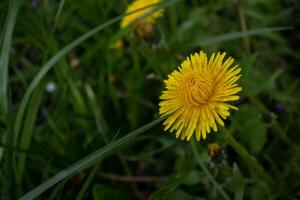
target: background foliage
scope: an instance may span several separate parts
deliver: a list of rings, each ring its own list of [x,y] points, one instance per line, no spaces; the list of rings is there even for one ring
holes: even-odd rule
[[[177,141],[174,136],[163,132],[162,125],[158,125],[131,141],[131,145],[100,159],[90,167],[64,180],[41,195],[40,199],[189,199],[220,199],[228,197],[234,199],[300,199],[300,138],[298,128],[300,122],[299,105],[300,92],[299,87],[299,17],[300,5],[297,0],[246,0],[241,2],[232,0],[182,0],[166,7],[165,16],[157,21],[156,26],[158,32],[155,37],[147,40],[139,37],[130,29],[120,30],[119,23],[115,23],[92,35],[90,39],[83,41],[59,61],[38,84],[25,107],[20,104],[26,90],[46,62],[70,42],[99,25],[123,13],[130,1],[80,0],[64,1],[36,0],[24,1],[18,12],[15,1],[0,1],[1,61],[1,92],[8,88],[7,97],[1,93],[1,110],[0,123],[1,141],[0,157],[1,161],[0,182],[3,198],[18,198],[60,171],[92,152],[158,117],[158,102],[160,93],[164,86],[163,81],[171,71],[175,69],[186,56],[201,49],[210,54],[216,51],[225,51],[239,63],[242,69],[241,84],[243,88],[242,97],[238,104],[239,111],[234,112],[226,123],[227,129],[208,136],[207,140],[196,143]],[[242,147],[257,160],[271,180],[267,180],[252,167],[249,163],[225,137],[226,130],[230,132]],[[218,143],[221,150],[214,156],[209,154],[208,143]],[[10,46],[9,26],[13,26],[13,15],[18,13]],[[113,43],[123,37],[124,48],[112,48]],[[18,119],[17,114],[24,107],[24,116]],[[8,79],[4,71],[8,65]],[[240,31],[249,31],[249,37]],[[290,29],[269,27],[294,27]],[[6,77],[8,81],[7,88],[5,83]]]

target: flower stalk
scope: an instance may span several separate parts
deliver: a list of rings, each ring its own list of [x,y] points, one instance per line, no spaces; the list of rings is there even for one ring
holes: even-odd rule
[[[248,31],[247,26],[246,19],[245,15],[244,10],[240,2],[238,2],[237,5],[238,16],[239,18],[241,28],[244,34],[245,34],[243,38],[243,42],[244,48],[248,56],[249,55],[251,54],[250,41],[249,37],[247,33]]]
[[[270,175],[269,175],[254,157],[248,153],[248,152],[242,145],[237,142],[229,131],[225,128],[223,128],[223,132],[225,135],[225,139],[228,144],[233,148],[244,161],[249,167],[253,172],[254,172],[260,177],[265,180],[268,184],[274,186],[274,182]]]

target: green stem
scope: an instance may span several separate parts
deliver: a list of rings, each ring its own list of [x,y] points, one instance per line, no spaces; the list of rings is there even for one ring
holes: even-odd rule
[[[195,156],[196,160],[200,166],[201,168],[208,178],[212,183],[221,195],[225,200],[229,200],[231,199],[228,195],[216,181],[207,168],[202,161],[198,153],[196,146],[195,140],[192,140],[191,142],[193,151]]]
[[[223,128],[223,131],[225,135],[225,138],[227,142],[239,155],[251,170],[257,174],[258,176],[263,178],[269,185],[274,186],[274,182],[270,175],[267,173],[255,158],[254,156],[250,155],[244,147],[235,140],[230,132],[225,128]]]
[[[244,12],[243,7],[242,7],[240,2],[238,2],[237,5],[238,14],[241,28],[242,30],[245,34],[243,38],[243,41],[244,47],[246,51],[247,55],[250,55],[251,54],[250,43],[249,36],[247,34],[248,31],[247,28],[246,18]]]
[[[295,150],[299,150],[299,147],[290,140],[286,134],[285,130],[283,129],[277,121],[274,121],[272,126],[272,130],[273,128],[275,134],[284,142]],[[270,112],[264,104],[258,99],[254,96],[249,96],[250,101],[263,113],[268,114],[270,114]]]

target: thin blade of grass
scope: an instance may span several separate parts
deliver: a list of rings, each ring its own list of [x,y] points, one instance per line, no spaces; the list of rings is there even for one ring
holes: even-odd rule
[[[138,9],[128,13],[123,14],[108,21],[100,25],[86,33],[81,36],[70,43],[62,49],[49,60],[46,64],[41,67],[41,69],[31,82],[25,93],[18,110],[15,122],[15,137],[17,138],[21,129],[23,117],[24,117],[24,113],[30,97],[31,96],[33,91],[37,86],[42,79],[53,66],[69,52],[86,40],[107,27],[117,22],[125,16],[139,11],[149,7],[154,7],[152,6],[158,5],[154,8],[153,8],[151,12],[164,8],[173,4],[180,0],[169,0],[162,4],[155,4]],[[142,16],[146,18],[146,15]],[[147,13],[148,15],[152,13]]]
[[[1,199],[11,199],[12,190],[13,182],[13,153],[14,155],[13,149],[14,133],[12,129],[12,123],[11,121],[12,117],[8,113],[8,99],[7,95],[8,77],[8,73],[9,59],[13,33],[16,21],[18,14],[20,6],[21,8],[22,1],[17,0],[13,0],[9,2],[9,6],[4,28],[3,38],[1,38],[2,42],[0,58],[0,113],[1,117],[6,118],[5,122],[7,127],[3,139],[6,140],[7,149],[5,153],[5,176],[3,180]],[[4,149],[0,148],[0,161],[1,161]]]
[[[228,200],[230,200],[230,197],[228,195],[216,181],[207,168],[202,161],[199,155],[197,150],[196,143],[193,139],[191,142],[193,152],[196,160],[208,178],[212,183],[217,190],[223,198],[223,199]]]
[[[87,95],[88,96],[90,105],[94,116],[94,120],[96,125],[97,130],[101,135],[102,136],[105,143],[108,143],[109,141],[109,140],[106,134],[108,130],[108,126],[105,119],[104,119],[101,108],[97,105],[95,93],[94,92],[89,84],[86,84],[85,87]]]
[[[14,176],[13,171],[13,159],[14,155],[13,146],[13,136],[12,123],[10,118],[8,118],[8,127],[4,133],[7,135],[6,140],[7,147],[8,147],[5,152],[4,173],[3,185],[2,190],[1,199],[11,199],[12,190],[13,186],[13,180]]]
[[[290,30],[294,28],[292,27],[271,27],[269,28],[264,28],[254,29],[246,31],[242,31],[234,32],[226,34],[222,34],[214,36],[203,38],[200,39],[194,42],[193,41],[193,46],[201,46],[210,45],[214,44],[228,41],[245,37],[246,36],[250,36],[263,34],[277,31],[281,31]]]
[[[11,46],[13,33],[15,25],[18,12],[22,1],[12,0],[14,1],[10,1],[6,20],[4,29],[3,38],[1,38],[2,43],[1,41],[2,47],[1,45],[0,64],[0,112],[3,113],[7,113],[8,109],[7,102],[7,93],[8,77],[8,73],[9,57]]]
[[[44,84],[40,84],[33,94],[31,99],[30,100],[29,105],[26,112],[26,116],[24,122],[23,134],[21,135],[19,148],[28,150],[27,149],[29,148],[31,141],[34,124],[36,120],[37,113],[42,99],[43,93],[45,89]],[[21,184],[23,176],[25,164],[26,163],[27,153],[23,153],[18,156],[17,157],[17,161],[18,160],[16,168],[17,168],[15,175],[16,175],[16,180],[17,184]]]
[[[58,10],[56,14],[54,23],[53,27],[52,32],[55,32],[55,30],[57,26],[59,19],[60,16],[62,12],[65,2],[65,0],[61,0],[59,4]]]
[[[2,121],[7,128],[7,115],[8,111],[7,98],[8,73],[9,57],[10,52],[13,33],[18,11],[20,6],[20,2],[14,0],[9,3],[8,11],[3,31],[1,35],[1,44],[0,65],[0,113],[2,120]],[[0,148],[0,162],[2,159],[4,149]],[[7,134],[4,134],[4,138],[3,136],[2,141],[4,144],[7,139]]]
[[[57,183],[61,181],[75,173],[80,171],[96,162],[97,160],[118,149],[118,150],[123,146],[133,141],[137,136],[151,128],[163,120],[165,119],[163,118],[159,118],[128,134],[110,143],[99,149],[87,156],[70,166],[60,172],[46,181],[29,192],[20,198],[20,200],[30,200],[35,198]]]

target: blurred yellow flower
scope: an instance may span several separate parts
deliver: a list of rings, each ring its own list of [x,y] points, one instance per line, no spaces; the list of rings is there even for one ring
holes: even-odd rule
[[[110,45],[110,48],[121,50],[124,48],[124,43],[122,39],[117,40],[115,43],[114,43]]]
[[[152,10],[156,6],[153,4],[157,4],[162,2],[162,0],[137,0],[127,7],[126,12],[127,13],[129,13],[139,9],[141,9],[141,10],[138,11],[131,14],[127,15],[122,19],[121,24],[121,28],[125,28],[126,27],[130,24],[133,23],[137,24],[141,22],[153,24],[154,23],[156,18],[163,16],[163,10],[161,9],[157,10],[141,19],[138,19],[145,15]],[[147,8],[143,9],[142,8],[146,7]],[[153,5],[155,6],[150,6]]]
[[[170,129],[170,133],[176,130],[176,138],[180,137],[183,140],[189,141],[195,131],[197,141],[199,141],[201,137],[205,139],[207,134],[211,132],[211,128],[215,133],[218,129],[216,122],[222,126],[224,126],[223,118],[224,120],[230,115],[229,108],[237,110],[238,108],[226,102],[235,101],[239,99],[238,92],[243,89],[235,82],[240,78],[239,74],[241,70],[238,65],[231,67],[234,61],[234,59],[230,57],[223,61],[226,53],[222,53],[212,54],[209,61],[205,52],[201,51],[200,54],[196,53],[192,55],[182,62],[180,67],[172,72],[165,81],[166,88],[160,97],[161,101],[159,104],[159,112],[162,117],[167,116],[166,120],[164,122],[165,127],[164,130]]]
[[[219,154],[217,153],[219,153],[221,149],[219,145],[220,144],[215,143],[211,143],[209,144],[208,145],[208,152],[209,156],[213,157],[217,155]]]

